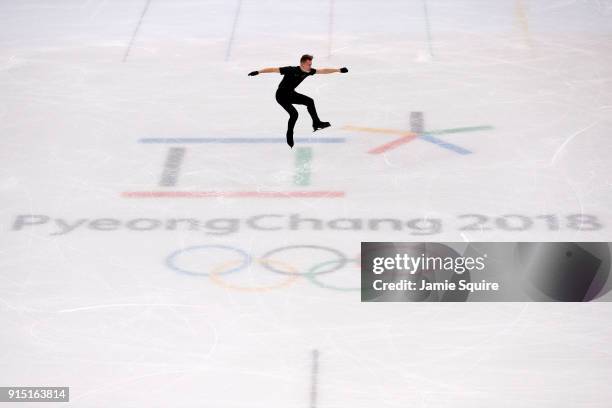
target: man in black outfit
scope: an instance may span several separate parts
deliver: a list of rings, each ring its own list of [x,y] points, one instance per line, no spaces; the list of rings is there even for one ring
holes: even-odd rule
[[[290,115],[288,123],[287,134],[287,142],[291,148],[294,144],[293,137],[294,126],[298,117],[298,111],[291,105],[295,104],[306,105],[308,111],[313,121],[313,127],[314,131],[331,126],[329,122],[322,122],[318,117],[313,99],[305,95],[295,92],[295,88],[307,77],[316,74],[326,74],[338,72],[344,73],[348,72],[348,68],[330,68],[316,69],[312,68],[312,62],[313,56],[305,54],[301,57],[299,66],[288,66],[277,68],[267,68],[257,71],[252,71],[247,75],[254,76],[263,73],[280,73],[283,77],[276,93],[276,100]]]

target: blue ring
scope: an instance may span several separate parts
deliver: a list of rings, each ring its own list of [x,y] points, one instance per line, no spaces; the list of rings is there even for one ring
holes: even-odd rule
[[[199,246],[194,246],[180,249],[170,254],[166,259],[166,265],[173,270],[193,276],[208,276],[211,274],[204,272],[195,272],[180,268],[174,264],[174,258],[181,253],[198,249],[210,248],[214,248],[228,250],[238,253],[243,257],[242,264],[238,266],[223,272],[218,273],[218,275],[227,274],[241,270],[250,264],[253,258],[246,252],[240,249],[228,246],[220,245],[201,245]]]

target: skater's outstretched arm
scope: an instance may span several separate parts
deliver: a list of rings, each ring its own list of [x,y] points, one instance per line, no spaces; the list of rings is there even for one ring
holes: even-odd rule
[[[281,70],[277,67],[271,67],[269,68],[265,68],[257,71],[253,71],[248,74],[249,76],[253,76],[257,75],[261,73],[279,73],[280,71]]]
[[[316,73],[319,74],[341,73],[347,73],[348,71],[349,70],[345,67],[341,68],[326,68],[316,69]]]

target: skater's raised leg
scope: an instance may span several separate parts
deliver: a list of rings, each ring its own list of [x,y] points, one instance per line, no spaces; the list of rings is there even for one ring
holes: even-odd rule
[[[313,99],[305,95],[295,92],[292,94],[291,103],[305,105],[312,119],[312,124],[315,131],[319,129],[325,128],[330,126],[329,122],[322,122],[319,118],[316,109],[315,104]]]
[[[306,105],[307,110],[311,117],[314,124],[320,122],[316,109],[315,104],[313,99],[305,95],[295,92],[293,92],[291,96],[291,102],[294,104]]]

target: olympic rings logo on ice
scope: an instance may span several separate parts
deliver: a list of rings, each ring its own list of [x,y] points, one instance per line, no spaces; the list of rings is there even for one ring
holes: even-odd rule
[[[166,265],[171,269],[184,274],[200,277],[207,277],[215,284],[230,289],[251,292],[266,291],[283,288],[291,285],[301,278],[305,278],[315,285],[322,288],[339,291],[358,291],[361,287],[346,287],[328,284],[322,281],[321,276],[335,272],[349,265],[360,267],[360,255],[350,258],[340,251],[330,247],[318,245],[291,245],[283,246],[270,250],[258,257],[253,257],[247,252],[240,248],[224,245],[211,244],[194,246],[180,249],[170,254],[166,259]],[[237,273],[250,267],[255,264],[272,273],[282,276],[281,282],[267,285],[247,286],[230,283],[227,279],[227,275]],[[195,268],[182,266],[185,257],[194,255],[205,256],[215,251],[220,251],[237,258],[227,261],[220,262],[211,267],[203,268],[199,267]],[[300,257],[309,259],[309,266],[299,268],[290,262]],[[325,260],[314,262],[316,256],[323,256]]]

